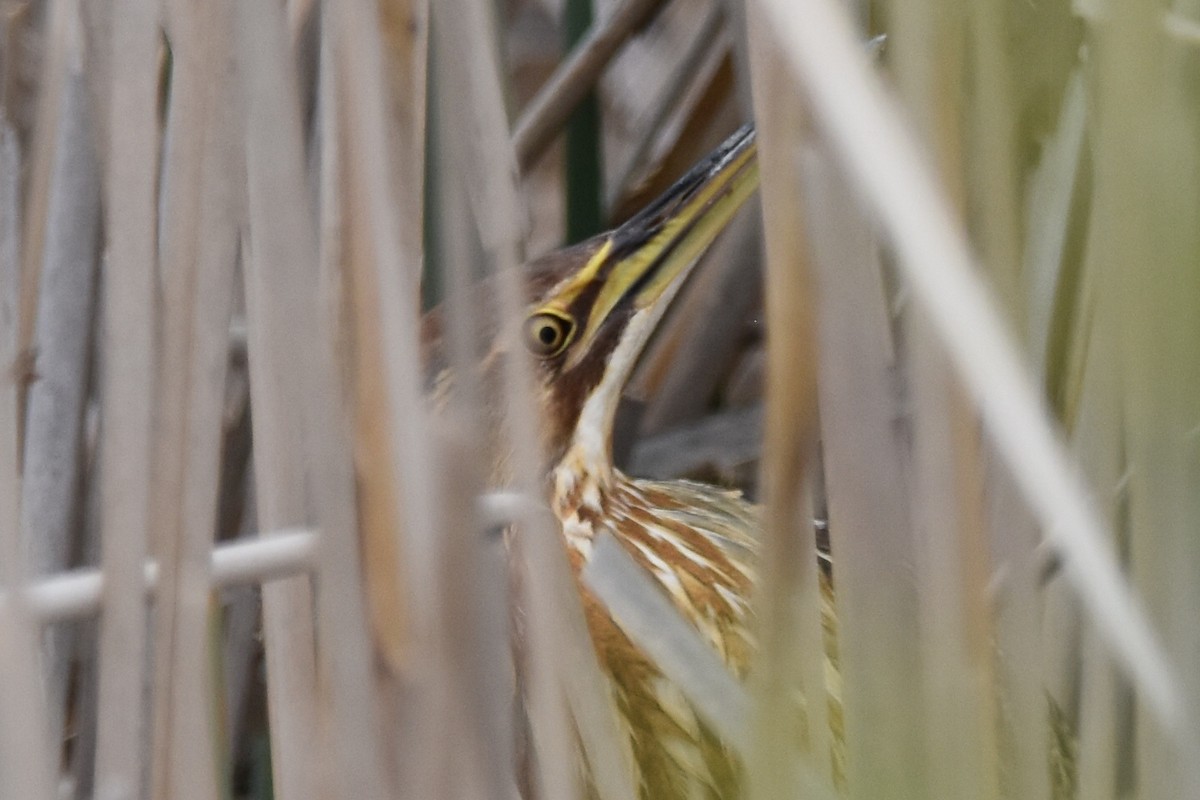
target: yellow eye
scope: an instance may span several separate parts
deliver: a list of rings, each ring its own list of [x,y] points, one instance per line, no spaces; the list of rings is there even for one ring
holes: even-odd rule
[[[555,312],[541,311],[530,316],[526,324],[526,343],[531,352],[542,357],[552,357],[561,353],[569,342],[575,325],[569,317]]]

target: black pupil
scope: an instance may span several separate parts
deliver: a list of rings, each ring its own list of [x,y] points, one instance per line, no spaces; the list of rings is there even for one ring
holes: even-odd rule
[[[538,336],[541,342],[546,345],[552,345],[557,341],[558,335],[557,328],[549,324],[545,324],[539,328]]]

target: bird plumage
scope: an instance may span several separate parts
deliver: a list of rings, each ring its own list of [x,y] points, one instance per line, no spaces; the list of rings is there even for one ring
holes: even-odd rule
[[[572,481],[570,488],[554,492],[554,510],[560,521],[570,560],[577,575],[584,569],[597,534],[606,529],[650,575],[737,677],[744,677],[752,654],[749,596],[754,580],[755,543],[745,532],[757,526],[755,510],[736,493],[686,481],[641,481],[615,471],[612,482],[602,488],[563,465],[556,473],[556,483]],[[619,710],[632,748],[639,782],[645,798],[726,798],[735,796],[738,784],[737,760],[700,719],[681,693],[627,637],[603,606],[581,583],[585,612],[602,669],[610,676]]]
[[[525,271],[528,305],[520,337],[506,336],[503,322],[493,311],[488,288],[480,290],[476,322],[483,338],[476,376],[486,393],[500,384],[500,364],[515,340],[523,340],[535,362],[548,503],[559,522],[600,664],[610,678],[644,799],[735,798],[739,784],[737,759],[703,722],[680,691],[632,641],[579,579],[599,532],[610,532],[739,679],[745,676],[754,649],[749,599],[755,576],[757,513],[738,493],[688,481],[651,481],[628,477],[614,466],[612,456],[613,420],[621,394],[644,347],[674,295],[711,242],[758,184],[753,130],[744,127],[652,204],[619,229],[534,262]],[[428,385],[435,398],[454,391],[455,378],[439,347],[441,319],[436,312],[426,318]],[[486,451],[493,483],[505,480],[502,403],[492,403],[485,424],[490,439]]]

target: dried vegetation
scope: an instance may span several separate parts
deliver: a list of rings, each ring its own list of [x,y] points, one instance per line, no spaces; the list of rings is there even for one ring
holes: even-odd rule
[[[620,462],[649,477],[691,477],[742,488],[764,504],[757,662],[745,687],[687,649],[689,632],[618,561],[595,565],[596,591],[617,591],[644,631],[670,631],[662,664],[743,754],[752,798],[1173,799],[1200,795],[1200,3],[952,0],[594,0],[287,0],[0,0],[0,798],[192,798],[578,797],[581,755],[603,800],[636,796],[565,559],[543,505],[526,368],[517,358],[504,378],[513,482],[492,493],[475,445],[489,436],[468,391],[437,421],[422,404],[420,311],[444,297],[454,359],[468,358],[472,315],[454,290],[495,272],[499,306],[518,313],[518,265],[575,232],[622,221],[747,118],[759,126],[762,198],[733,221],[658,333],[628,390],[616,441]],[[518,695],[506,667],[514,634],[528,655],[529,686]],[[515,522],[521,532],[508,554],[488,532]],[[510,570],[521,571],[522,613],[510,616]],[[816,539],[832,540],[832,571],[818,567]]]

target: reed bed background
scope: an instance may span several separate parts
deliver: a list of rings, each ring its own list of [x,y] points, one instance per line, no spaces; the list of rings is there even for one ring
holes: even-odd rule
[[[0,799],[579,797],[582,756],[603,800],[636,796],[554,522],[544,512],[528,366],[513,358],[504,389],[514,481],[491,486],[476,386],[436,416],[422,402],[420,313],[444,300],[453,362],[470,359],[474,316],[463,289],[495,272],[501,306],[518,314],[521,262],[622,221],[746,119],[758,124],[762,198],[730,224],[646,353],[619,418],[618,459],[634,475],[696,478],[742,488],[764,505],[757,661],[747,686],[737,685],[616,553],[598,555],[584,580],[637,628],[668,674],[743,757],[753,798],[1200,798],[1200,3],[1135,1],[515,0],[289,0],[2,0],[0,29]],[[528,686],[513,691],[510,570],[519,571]],[[831,580],[817,567],[816,540],[831,540]],[[507,551],[495,530],[517,528]]]

